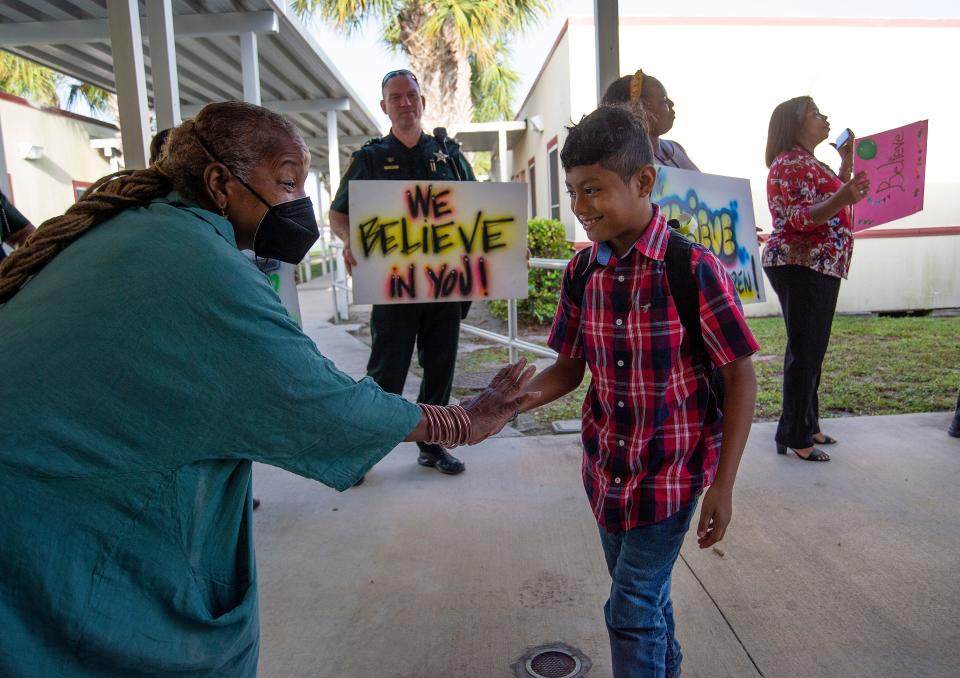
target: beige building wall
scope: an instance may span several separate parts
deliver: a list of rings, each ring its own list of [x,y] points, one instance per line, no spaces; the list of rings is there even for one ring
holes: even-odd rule
[[[7,170],[11,182],[14,205],[35,225],[62,213],[75,202],[76,195],[73,182],[91,183],[111,171],[110,163],[103,152],[91,147],[91,138],[110,138],[120,135],[116,127],[86,118],[31,105],[20,98],[0,94],[0,124]],[[42,156],[36,159],[24,159],[24,152],[27,146],[43,147]]]
[[[833,137],[848,126],[863,136],[922,119],[930,119],[925,207],[921,213],[875,229],[866,237],[858,237],[849,281],[842,286],[838,310],[848,312],[960,306],[960,165],[953,160],[960,156],[960,90],[944,86],[944,75],[960,62],[960,21],[820,19],[667,18],[621,17],[620,44],[622,75],[640,68],[662,80],[677,109],[676,125],[665,137],[681,142],[702,171],[750,179],[757,226],[768,232],[771,225],[766,203],[764,153],[769,115],[780,101],[809,93],[830,119]],[[570,19],[517,117],[522,120],[541,115],[553,124],[576,120],[596,107],[596,55],[592,17]],[[530,132],[516,148],[538,159],[538,208],[546,193],[546,176],[539,169],[546,141],[558,132],[548,126],[540,140]],[[570,240],[587,240],[564,195],[561,217]],[[777,313],[779,308],[768,284],[768,303],[749,305],[748,314]],[[904,235],[905,229],[937,229],[937,237],[880,237],[883,231]],[[835,168],[840,164],[834,151],[825,143],[816,151],[819,158]],[[515,155],[515,163],[527,161]]]
[[[525,172],[525,180],[529,181],[531,159],[535,170],[535,215],[539,217],[550,217],[549,190],[549,160],[548,145],[555,139],[556,143],[553,147],[559,150],[565,138],[565,126],[570,124],[571,98],[569,33],[562,33],[554,45],[553,58],[546,61],[535,86],[531,89],[530,96],[521,106],[518,119],[524,119],[536,116],[543,131],[528,130],[512,150],[514,175]],[[560,208],[560,219],[568,225],[568,239],[571,235],[569,225],[574,219],[563,191],[562,168],[559,168]],[[531,200],[531,212],[534,207]]]

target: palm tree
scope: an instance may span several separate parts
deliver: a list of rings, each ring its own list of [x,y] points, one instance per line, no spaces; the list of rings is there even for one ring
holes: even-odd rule
[[[324,20],[349,31],[357,29],[367,18],[378,18],[383,26],[383,38],[387,45],[406,54],[429,103],[425,116],[439,124],[512,118],[512,87],[520,78],[507,62],[509,38],[531,26],[549,12],[551,0],[294,0],[293,6],[298,15],[305,16],[317,11]]]
[[[55,106],[58,104],[57,86],[59,83],[54,72],[50,69],[5,51],[0,51],[0,90],[19,96],[32,99],[38,103]]]
[[[5,51],[0,51],[0,90],[34,100],[38,103],[56,107],[60,105],[58,88],[65,83],[69,89],[66,105],[71,107],[82,98],[92,110],[98,112],[106,111],[112,107],[112,94],[100,88],[73,80],[44,66]]]

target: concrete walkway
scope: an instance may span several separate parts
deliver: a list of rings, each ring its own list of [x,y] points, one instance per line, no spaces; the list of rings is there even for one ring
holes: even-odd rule
[[[255,485],[263,504],[255,515],[262,631],[261,677],[488,677],[517,675],[512,665],[532,646],[559,641],[577,648],[593,662],[589,676],[610,676],[609,655],[601,608],[609,584],[593,520],[580,483],[578,436],[502,437],[463,451],[467,472],[452,478],[415,465],[416,446],[404,443],[372,470],[361,487],[342,493],[271,467],[256,466]],[[958,517],[960,441],[947,437],[948,413],[830,420],[823,428],[842,442],[831,448],[832,463],[814,464],[773,453],[773,423],[753,427],[736,489],[733,524],[717,550],[700,551],[690,537],[673,574],[678,633],[684,652],[684,678],[746,677],[809,678],[960,676],[960,521]],[[362,376],[368,349],[341,329],[328,324],[330,293],[314,283],[300,288],[305,328],[323,352],[349,373]]]

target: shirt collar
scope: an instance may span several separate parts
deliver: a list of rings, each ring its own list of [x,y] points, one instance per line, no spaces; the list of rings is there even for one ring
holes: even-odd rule
[[[165,196],[156,198],[150,203],[162,203],[191,212],[212,226],[226,241],[236,248],[235,232],[233,226],[229,220],[220,215],[203,208],[196,202],[186,197],[177,191],[173,191]]]
[[[658,205],[653,203],[653,215],[648,226],[628,251],[636,250],[648,258],[659,261],[664,260],[669,234],[669,227]],[[591,258],[601,265],[607,266],[614,252],[607,241],[594,243]]]
[[[391,127],[390,131],[384,139],[393,145],[407,151],[413,150],[422,145],[428,137],[422,130],[416,146],[409,148],[394,135]]]

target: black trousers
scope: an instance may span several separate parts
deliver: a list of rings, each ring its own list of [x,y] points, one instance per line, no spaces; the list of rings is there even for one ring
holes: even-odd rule
[[[366,373],[384,390],[391,393],[402,394],[412,358],[413,350],[416,344],[419,365],[424,371],[417,402],[439,405],[449,404],[456,362],[462,306],[459,302],[373,305],[370,323],[372,339],[372,347]],[[420,444],[421,449],[428,447]]]
[[[840,286],[840,278],[825,275],[806,267],[794,265],[764,267],[765,272],[779,299],[786,326],[787,341],[784,359],[782,412],[776,434],[776,442],[794,448],[804,448],[813,445],[813,434],[820,432],[818,392],[823,360],[827,349]]]

